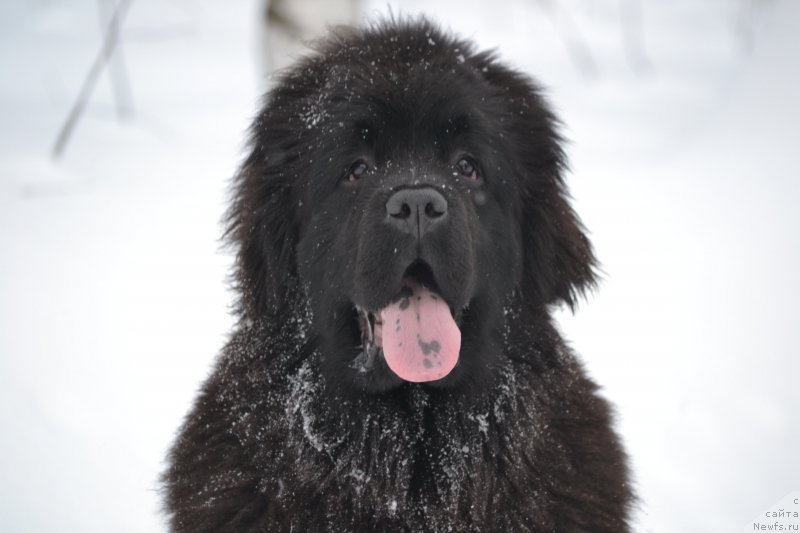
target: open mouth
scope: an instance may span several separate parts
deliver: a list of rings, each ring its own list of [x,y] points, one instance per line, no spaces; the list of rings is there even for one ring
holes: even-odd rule
[[[438,291],[429,267],[422,262],[416,262],[407,269],[398,292],[384,308],[376,310],[368,310],[355,306],[361,334],[361,345],[353,365],[358,371],[367,372],[373,369],[378,358],[382,357],[390,369],[402,379],[411,382],[427,382],[442,379],[450,373],[458,362],[461,339],[461,334],[448,304]]]

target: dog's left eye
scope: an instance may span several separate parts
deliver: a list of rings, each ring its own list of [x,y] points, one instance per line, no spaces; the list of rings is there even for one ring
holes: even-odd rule
[[[473,161],[468,158],[461,158],[456,164],[459,173],[464,176],[473,181],[477,181],[478,175],[476,167]]]
[[[362,161],[358,161],[350,167],[349,173],[347,177],[347,182],[355,182],[359,180],[369,169],[368,165]]]

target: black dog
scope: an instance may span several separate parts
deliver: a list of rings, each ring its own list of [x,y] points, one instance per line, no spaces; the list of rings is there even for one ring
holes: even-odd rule
[[[361,31],[340,29],[318,45],[317,51],[281,76],[252,128],[252,149],[235,181],[227,235],[237,251],[236,278],[240,321],[175,443],[164,478],[172,529],[179,532],[346,531],[625,532],[631,498],[625,455],[610,425],[609,408],[559,335],[550,315],[551,304],[573,304],[595,282],[593,251],[567,199],[562,174],[565,164],[555,120],[532,81],[428,22],[394,20]]]

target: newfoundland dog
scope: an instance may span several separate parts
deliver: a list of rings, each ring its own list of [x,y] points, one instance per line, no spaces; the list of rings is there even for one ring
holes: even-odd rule
[[[551,315],[553,305],[572,305],[595,283],[595,258],[579,219],[570,207],[563,178],[565,160],[555,118],[534,82],[500,63],[491,52],[477,52],[472,45],[423,20],[388,20],[363,30],[339,29],[317,44],[314,52],[278,77],[252,127],[250,151],[234,181],[227,236],[236,251],[237,325],[173,445],[164,477],[166,507],[173,532],[626,532],[632,496],[624,452],[611,426],[610,408],[561,337]]]

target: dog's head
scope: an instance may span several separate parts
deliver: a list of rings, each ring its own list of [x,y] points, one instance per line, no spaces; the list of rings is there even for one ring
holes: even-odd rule
[[[514,296],[539,313],[558,301],[573,306],[579,294],[594,282],[592,250],[568,201],[562,177],[564,159],[554,118],[531,80],[498,64],[491,53],[475,53],[472,46],[422,20],[385,22],[362,31],[346,29],[333,32],[312,54],[278,79],[252,129],[252,150],[234,184],[234,202],[229,213],[229,238],[238,248],[236,281],[241,295],[241,312],[247,317],[281,320],[297,294],[308,299],[313,315],[311,330],[319,340],[325,373],[344,387],[381,392],[411,380],[449,387],[483,378],[499,360],[500,348],[495,345],[504,322],[504,305]]]

